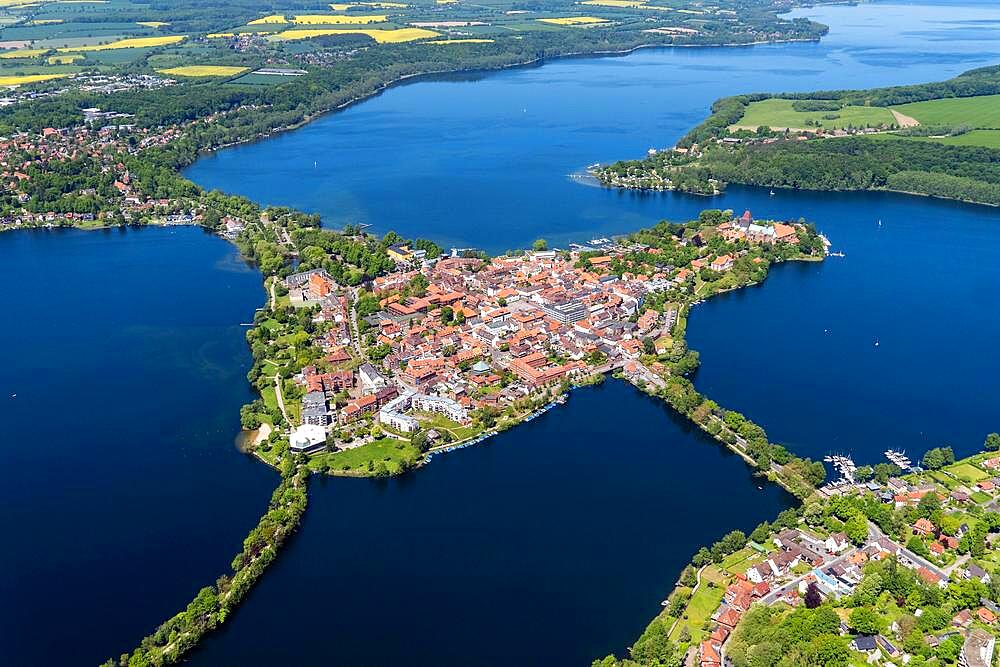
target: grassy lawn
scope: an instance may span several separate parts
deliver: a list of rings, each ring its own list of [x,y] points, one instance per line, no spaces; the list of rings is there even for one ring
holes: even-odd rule
[[[762,554],[753,549],[748,546],[726,557],[718,566],[727,573],[733,575],[744,572],[750,567],[764,561],[767,557],[767,554]]]
[[[683,627],[688,627],[693,642],[701,641],[706,634],[702,627],[719,606],[724,594],[724,588],[720,586],[710,587],[703,583],[691,598],[686,611],[687,618],[680,621],[674,629],[670,639],[675,640],[680,636]]]
[[[318,470],[328,463],[333,471],[344,472],[369,473],[369,462],[373,467],[381,461],[390,475],[400,472],[400,462],[406,459],[416,460],[418,453],[416,449],[407,442],[402,442],[393,438],[382,438],[369,444],[342,452],[317,454],[310,459],[309,464],[311,469]]]
[[[959,485],[957,480],[939,471],[931,471],[929,474],[932,480],[940,483],[950,490]]]
[[[760,126],[765,126],[778,129],[795,128],[803,129],[809,127],[805,121],[812,121],[827,129],[838,129],[850,126],[858,127],[886,125],[896,122],[889,110],[881,107],[848,106],[836,111],[800,112],[793,109],[793,100],[769,99],[751,103],[747,108],[746,112],[735,126],[743,128],[754,129]],[[837,118],[823,118],[835,114]]]
[[[913,118],[925,125],[941,125],[948,126],[967,125],[978,128],[1000,129],[1000,95],[982,96],[933,100],[891,107],[897,111]]]
[[[414,412],[413,416],[417,418],[425,430],[435,429],[439,431],[449,431],[454,436],[456,440],[463,440],[479,433],[480,429],[470,425],[466,426],[448,419],[442,415],[434,413]]]
[[[974,483],[986,478],[990,476],[985,471],[968,463],[963,462],[944,468],[945,471],[950,473],[963,481],[967,479]]]
[[[270,409],[277,409],[278,405],[274,387],[273,384],[269,384],[261,393],[263,402]]]
[[[981,491],[975,491],[970,494],[970,496],[975,503],[980,504],[989,502],[992,498],[991,496]]]

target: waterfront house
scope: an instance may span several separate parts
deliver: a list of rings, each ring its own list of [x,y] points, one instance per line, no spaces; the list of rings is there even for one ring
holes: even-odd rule
[[[745,573],[747,580],[756,584],[768,581],[773,578],[774,574],[769,564],[765,561],[747,569]]]
[[[731,630],[735,628],[741,617],[741,613],[733,608],[726,607],[719,612],[717,612],[717,616],[715,619],[719,624],[728,628]]]
[[[720,272],[726,271],[732,268],[734,259],[731,255],[726,254],[718,257],[711,262],[710,268],[715,271]]]
[[[324,427],[313,424],[304,424],[295,428],[292,432],[289,439],[289,450],[293,453],[313,453],[324,448],[326,443],[326,433]]]

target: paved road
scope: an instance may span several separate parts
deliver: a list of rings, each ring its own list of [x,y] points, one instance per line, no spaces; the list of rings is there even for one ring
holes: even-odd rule
[[[939,577],[946,580],[949,579],[948,573],[928,561],[922,557],[912,552],[885,535],[873,522],[869,521],[869,538],[872,540],[883,538],[887,539],[899,548],[899,554],[905,557],[918,565],[926,568]]]

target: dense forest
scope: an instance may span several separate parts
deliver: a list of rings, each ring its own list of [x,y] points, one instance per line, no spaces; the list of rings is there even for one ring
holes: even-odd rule
[[[707,151],[704,158],[686,167],[702,179],[710,178],[750,185],[825,190],[865,190],[888,189],[1000,205],[1000,150],[977,147],[957,146],[899,138],[846,137],[803,142],[787,141],[766,145],[753,144],[734,148],[718,148]]]

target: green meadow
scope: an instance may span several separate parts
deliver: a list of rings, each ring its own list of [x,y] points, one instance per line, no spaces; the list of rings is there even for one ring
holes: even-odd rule
[[[863,127],[894,124],[894,118],[888,109],[880,107],[846,106],[836,111],[817,111],[807,112],[797,111],[793,108],[794,100],[773,98],[752,103],[748,106],[744,115],[735,125],[740,128],[753,129],[763,126],[775,129],[821,127],[828,130],[852,127]]]

